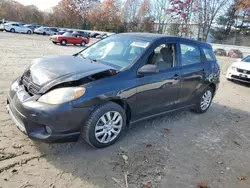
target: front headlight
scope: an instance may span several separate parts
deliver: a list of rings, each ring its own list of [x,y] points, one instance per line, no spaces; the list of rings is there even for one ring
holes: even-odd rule
[[[38,99],[39,102],[41,102],[49,104],[60,104],[68,102],[76,99],[80,97],[85,93],[86,89],[82,87],[69,87],[67,88],[61,88],[53,90],[45,94]]]
[[[11,90],[13,91],[17,91],[16,90],[19,85],[17,80],[13,82],[11,86]]]
[[[233,66],[232,66],[229,68],[233,71],[237,71],[237,68]]]

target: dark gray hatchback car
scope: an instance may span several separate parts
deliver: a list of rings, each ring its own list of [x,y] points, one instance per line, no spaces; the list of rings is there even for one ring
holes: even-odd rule
[[[19,129],[33,139],[49,142],[58,142],[75,141],[82,138],[95,147],[99,148],[111,145],[120,137],[126,125],[135,122],[176,110],[185,109],[191,109],[199,113],[203,113],[207,111],[218,88],[220,69],[212,49],[211,45],[188,39],[155,34],[139,33],[125,33],[115,35],[100,41],[72,56],[52,56],[35,59],[22,75],[12,83],[7,99],[7,105],[10,114]]]

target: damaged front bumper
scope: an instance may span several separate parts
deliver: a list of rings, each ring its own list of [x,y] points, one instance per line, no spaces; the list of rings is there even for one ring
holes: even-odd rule
[[[7,108],[11,117],[17,126],[22,132],[26,134],[32,139],[38,140],[46,142],[61,142],[76,141],[79,139],[81,132],[81,128],[85,120],[91,112],[91,108],[87,107],[83,108],[76,108],[71,105],[71,103],[67,103],[59,105],[51,105],[43,103],[37,102],[36,96],[29,96],[31,98],[23,97],[29,95],[21,84],[17,89],[13,90],[11,89],[8,95],[7,100]]]

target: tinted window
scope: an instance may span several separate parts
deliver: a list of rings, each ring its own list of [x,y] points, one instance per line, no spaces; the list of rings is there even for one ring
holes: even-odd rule
[[[208,49],[204,48],[202,49],[203,51],[207,61],[215,61],[216,59],[216,58],[212,49]]]
[[[190,65],[192,64],[201,63],[201,55],[200,51],[198,47],[194,45],[182,44],[180,44],[181,50],[182,62],[182,66]]]

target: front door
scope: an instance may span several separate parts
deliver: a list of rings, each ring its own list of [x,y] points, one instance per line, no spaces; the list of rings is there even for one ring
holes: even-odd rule
[[[180,74],[181,76],[179,65],[178,63],[176,43],[174,42],[164,42],[166,43],[161,43],[155,46],[154,50],[149,54],[145,63],[143,64],[153,64],[157,66],[159,70],[159,73],[150,75],[146,75],[137,78],[137,96],[136,119],[139,119],[156,114],[172,109],[176,107],[178,103],[180,87]]]

